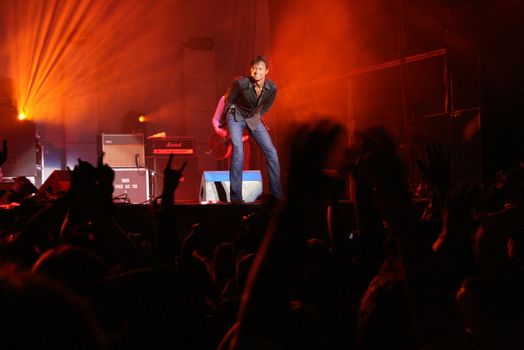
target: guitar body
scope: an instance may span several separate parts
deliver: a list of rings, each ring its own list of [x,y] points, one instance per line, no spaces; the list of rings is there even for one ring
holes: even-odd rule
[[[208,150],[205,154],[213,156],[217,160],[222,160],[230,158],[232,151],[233,146],[231,140],[228,136],[222,137],[213,132],[210,138],[208,145]],[[245,144],[249,139],[249,135],[245,134],[242,139]]]
[[[208,150],[205,154],[213,156],[217,160],[222,160],[230,158],[232,151],[232,143],[229,136],[223,137],[219,136],[216,132],[213,132],[210,138],[208,145]],[[219,101],[212,119],[212,123],[215,129],[219,127],[222,128],[223,126],[221,125],[220,118],[223,113],[225,104],[225,98],[226,97],[222,96]],[[249,136],[245,133],[242,139],[245,145],[247,140],[249,140]]]
[[[208,150],[207,154],[211,155],[217,160],[222,160],[227,159],[231,156],[232,148],[232,143],[229,137],[221,137],[213,132],[210,138],[208,145]]]

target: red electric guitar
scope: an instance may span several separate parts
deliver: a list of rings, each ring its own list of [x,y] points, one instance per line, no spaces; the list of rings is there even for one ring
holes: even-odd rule
[[[213,132],[210,138],[208,145],[208,150],[205,154],[212,156],[217,160],[222,160],[227,159],[231,156],[232,148],[232,144],[231,140],[229,136],[222,137]],[[243,142],[249,141],[249,135],[243,135]]]

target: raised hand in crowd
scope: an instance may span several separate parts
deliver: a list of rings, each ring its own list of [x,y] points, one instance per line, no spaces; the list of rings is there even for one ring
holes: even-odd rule
[[[524,314],[523,283],[524,219],[524,166],[520,163],[509,170],[500,173],[499,183],[496,184],[496,193],[491,193],[496,197],[494,202],[488,204],[488,213],[483,217],[475,235],[474,252],[478,270],[477,274],[466,278],[457,294],[457,300],[468,330],[478,347],[488,349],[522,349],[524,345],[522,335],[524,331],[522,316]]]
[[[164,170],[164,184],[162,196],[162,205],[173,205],[176,190],[180,182],[183,177],[183,172],[187,164],[187,161],[184,161],[182,165],[178,169],[172,168],[173,154],[170,154]]]
[[[449,152],[445,152],[443,145],[436,143],[433,143],[426,145],[426,152],[427,160],[419,159],[416,160],[418,166],[426,180],[432,184],[438,192],[444,198],[447,192],[451,187],[452,183],[451,170],[451,156]]]
[[[97,252],[111,263],[117,265],[136,265],[142,261],[142,253],[128,235],[117,222],[111,207],[113,203],[108,204],[109,188],[109,181],[115,177],[111,170],[108,166],[102,164],[103,155],[100,155],[97,169],[91,163],[78,159],[78,163],[72,170],[68,168],[71,180],[70,188],[66,196],[68,200],[68,211],[63,223],[60,236],[62,242],[66,243],[92,246],[102,250]]]
[[[232,333],[231,349],[266,348],[278,344],[284,348],[322,348],[326,342],[319,333],[319,328],[313,326],[314,320],[304,320],[301,336],[296,333],[284,331],[293,321],[293,313],[300,309],[297,304],[293,312],[290,302],[297,297],[297,292],[304,281],[306,244],[308,238],[312,234],[311,229],[317,226],[318,212],[325,200],[334,196],[333,191],[339,189],[337,180],[326,175],[323,170],[326,161],[335,144],[337,137],[344,129],[339,125],[325,119],[313,125],[301,125],[292,137],[291,159],[287,197],[280,210],[280,215],[267,231],[249,276],[236,325]]]
[[[173,154],[170,154],[163,173],[163,190],[160,197],[161,201],[161,205],[158,209],[156,200],[154,204],[157,211],[155,214],[158,227],[156,246],[156,258],[163,263],[173,263],[173,257],[180,255],[180,242],[178,237],[177,224],[177,214],[175,210],[175,193],[183,176],[183,172],[187,164],[186,160],[179,168],[172,168]]]
[[[358,231],[360,243],[360,256],[367,262],[368,266],[374,265],[374,269],[380,264],[383,258],[383,243],[386,233],[382,221],[382,214],[379,210],[375,193],[377,184],[373,174],[369,171],[370,161],[374,161],[372,157],[377,157],[376,145],[370,136],[359,135],[352,150],[353,155],[350,160],[349,167],[354,183],[355,211],[356,224]]]
[[[364,131],[365,152],[354,169],[355,181],[359,181],[373,189],[372,194],[377,204],[377,208],[394,236],[404,275],[407,299],[411,309],[417,340],[420,347],[430,349],[466,348],[466,340],[463,324],[448,287],[449,277],[443,273],[420,225],[410,193],[404,168],[396,150],[395,142],[382,127]]]
[[[442,232],[439,238],[432,247],[435,252],[441,248],[442,240],[450,239],[456,245],[460,245],[466,242],[470,242],[476,229],[477,221],[477,214],[476,210],[481,198],[481,190],[480,185],[469,182],[458,183],[449,190],[443,209],[442,217],[443,225]]]
[[[432,248],[439,260],[439,262],[453,280],[450,287],[456,290],[461,282],[468,276],[477,272],[475,265],[473,253],[474,242],[473,238],[478,225],[478,219],[476,210],[481,198],[481,189],[478,184],[470,183],[458,183],[449,190],[442,211],[442,230],[434,243]]]
[[[97,186],[97,169],[90,163],[79,158],[78,159],[78,164],[71,170],[68,166],[67,169],[70,179],[70,186],[66,197],[67,197],[70,208],[70,212],[73,216],[71,219],[79,221],[90,220],[94,220],[102,207],[102,199],[101,194]]]
[[[518,202],[508,204],[505,208],[489,214],[484,218],[475,235],[475,255],[477,263],[481,272],[495,275],[508,273],[510,264],[510,258],[508,248],[510,241],[522,241],[524,222],[524,203]]]
[[[113,185],[115,177],[115,173],[113,169],[107,164],[103,162],[104,156],[104,152],[102,152],[98,158],[97,169],[97,179],[98,187],[102,196],[102,198],[106,208],[108,209],[113,207],[112,195],[114,191],[114,187]]]
[[[425,149],[426,153],[426,159],[416,159],[417,165],[424,177],[432,187],[431,200],[427,207],[423,218],[426,220],[432,220],[438,222],[441,220],[441,209],[444,205],[448,191],[449,191],[452,185],[451,162],[451,157],[449,152],[445,152],[442,144],[435,143],[427,144]]]

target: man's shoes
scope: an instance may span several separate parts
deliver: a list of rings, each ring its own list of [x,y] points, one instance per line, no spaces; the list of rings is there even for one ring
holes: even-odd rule
[[[231,202],[231,204],[236,204],[234,205],[243,204],[246,202],[244,200],[240,199],[232,199]]]

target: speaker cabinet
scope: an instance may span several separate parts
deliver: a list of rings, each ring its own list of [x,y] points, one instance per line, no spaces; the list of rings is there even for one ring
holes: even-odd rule
[[[230,202],[230,190],[229,171],[204,171],[202,175],[199,202]],[[243,200],[246,202],[254,202],[262,193],[262,178],[260,170],[249,170],[247,171],[243,171],[242,194]]]
[[[114,189],[113,196],[116,200],[126,201],[132,204],[141,204],[149,201],[150,188],[149,183],[149,170],[142,168],[127,168],[113,168],[115,174],[115,178],[113,184]],[[40,187],[39,191],[46,194],[51,197],[58,197],[66,193],[70,188],[70,176],[68,171],[64,170],[55,170]]]
[[[0,181],[0,205],[2,205],[9,204],[7,199],[9,190],[14,184],[14,181]]]
[[[115,178],[113,184],[114,190],[113,197],[116,201],[121,200],[127,201],[131,204],[141,204],[149,202],[149,173],[147,169],[141,168],[113,168],[115,174]]]
[[[70,176],[68,170],[54,170],[44,183],[39,187],[39,191],[47,194],[53,196],[58,196],[62,195],[67,192],[70,188]]]
[[[193,156],[173,156],[172,168],[180,168],[184,161],[188,162],[183,173],[183,177],[175,193],[175,202],[196,202],[198,198],[197,197],[197,158]],[[161,195],[163,190],[163,173],[170,155],[155,155],[146,157],[146,167],[153,171],[152,182],[152,192],[154,197],[157,197]]]
[[[3,139],[6,139],[8,144],[8,157],[6,161],[2,166],[3,177],[16,177],[20,176],[35,177],[37,172],[36,161],[36,128],[34,123],[29,121],[2,121],[0,124],[0,147]]]
[[[118,167],[136,167],[144,164],[144,153],[145,155],[144,147],[144,134],[108,134],[102,133],[99,137],[99,152],[105,152],[104,162],[113,168]]]

